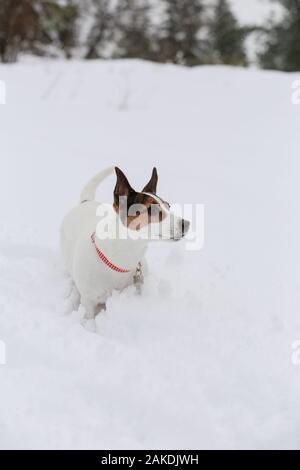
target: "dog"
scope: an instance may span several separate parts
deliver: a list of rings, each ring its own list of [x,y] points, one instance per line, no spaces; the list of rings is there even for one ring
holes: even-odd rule
[[[153,169],[151,179],[141,192],[137,192],[131,187],[125,174],[117,167],[111,167],[104,170],[91,179],[82,191],[79,205],[72,210],[64,219],[61,229],[61,247],[67,269],[74,283],[78,299],[78,306],[82,304],[86,312],[86,319],[94,319],[98,313],[106,308],[106,302],[113,290],[121,290],[133,284],[137,273],[144,264],[147,247],[150,241],[159,240],[168,240],[177,241],[183,238],[189,230],[190,223],[182,218],[176,216],[171,212],[169,203],[157,195],[158,174],[156,168]],[[115,171],[117,178],[112,205],[101,204],[95,201],[97,187]]]

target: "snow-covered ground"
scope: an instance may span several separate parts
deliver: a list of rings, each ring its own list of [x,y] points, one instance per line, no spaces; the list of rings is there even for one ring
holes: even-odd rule
[[[292,343],[300,338],[299,279],[299,132],[300,106],[291,105],[291,82],[300,76],[218,67],[189,69],[132,61],[79,63],[29,61],[18,65],[0,67],[0,79],[7,83],[7,104],[0,107],[1,170],[0,175],[0,339],[6,343],[7,364],[0,366],[0,445],[1,449],[32,448],[300,448],[300,367],[292,364]],[[187,251],[185,244],[154,244],[149,251],[150,272],[142,297],[137,297],[132,289],[110,298],[107,311],[97,318],[97,335],[88,331],[80,324],[83,312],[66,314],[70,283],[59,254],[58,237],[61,218],[77,201],[85,181],[100,169],[115,162],[127,173],[133,186],[140,190],[148,179],[154,164],[159,168],[159,193],[169,201],[206,204],[205,245],[202,251]],[[115,181],[112,177],[99,190],[98,199],[109,203]]]

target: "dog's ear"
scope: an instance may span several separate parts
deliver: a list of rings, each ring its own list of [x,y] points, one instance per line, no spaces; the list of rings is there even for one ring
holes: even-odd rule
[[[123,196],[127,196],[127,197],[132,193],[136,193],[130,185],[126,177],[122,171],[117,167],[115,168],[117,179],[117,180],[114,192],[114,197],[115,203],[118,207],[119,203],[119,198]]]
[[[157,189],[158,177],[157,169],[155,168],[153,168],[153,170],[151,178],[148,184],[144,187],[143,192],[156,193]]]

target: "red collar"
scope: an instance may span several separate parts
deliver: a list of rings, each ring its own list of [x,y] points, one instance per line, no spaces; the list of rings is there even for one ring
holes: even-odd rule
[[[110,262],[100,250],[97,246],[96,243],[96,233],[94,232],[91,237],[92,242],[94,245],[98,256],[101,261],[112,270],[117,272],[120,273],[128,273],[131,271],[129,270],[123,269],[118,267]]]

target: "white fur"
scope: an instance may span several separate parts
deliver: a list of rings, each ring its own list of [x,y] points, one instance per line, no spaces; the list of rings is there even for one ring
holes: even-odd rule
[[[115,167],[113,166],[112,166],[105,169],[100,172],[93,178],[89,181],[83,190],[81,194],[80,200],[80,204],[86,201],[91,201],[95,200],[96,195],[96,191],[101,182],[114,172]]]

